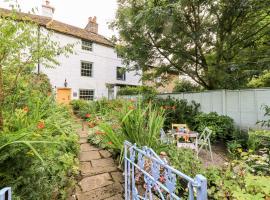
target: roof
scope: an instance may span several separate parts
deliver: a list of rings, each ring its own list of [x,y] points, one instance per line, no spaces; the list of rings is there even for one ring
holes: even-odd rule
[[[78,38],[92,41],[99,44],[111,47],[114,47],[114,44],[109,40],[103,36],[99,34],[94,33],[81,28],[64,23],[53,19],[48,17],[37,15],[19,12],[18,14],[19,18],[21,18],[24,20],[31,20],[36,23],[50,30],[51,30],[68,35],[70,35]],[[0,8],[0,16],[3,16],[8,17],[12,12],[11,10]]]

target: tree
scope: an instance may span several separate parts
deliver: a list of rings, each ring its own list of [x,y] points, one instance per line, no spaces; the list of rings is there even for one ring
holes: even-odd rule
[[[59,64],[55,57],[61,54],[67,55],[72,52],[72,44],[62,46],[57,42],[50,39],[52,34],[31,20],[30,15],[22,15],[17,12],[19,6],[15,6],[13,10],[9,13],[1,14],[0,19],[0,132],[3,128],[4,123],[3,108],[5,102],[5,98],[15,91],[22,75],[28,74],[34,70],[39,63],[47,67],[53,67]]]
[[[250,78],[261,73],[264,69],[269,69],[270,58],[270,14],[270,0],[159,0],[118,0],[119,7],[117,13],[116,20],[112,23],[112,27],[119,31],[120,38],[116,40],[118,53],[124,58],[127,64],[134,62],[136,63],[131,69],[141,69],[146,72],[150,67],[155,69],[151,75],[153,77],[163,76],[166,72],[187,75],[197,83],[207,89],[230,88],[230,89],[244,87]],[[150,78],[148,73],[144,78]]]
[[[183,80],[178,80],[175,84],[174,89],[173,87],[173,92],[198,92],[202,90],[201,86],[195,84],[188,80],[182,79]]]
[[[266,87],[270,87],[270,71],[265,71],[261,76],[252,78],[250,82],[246,85],[249,87],[254,88]]]

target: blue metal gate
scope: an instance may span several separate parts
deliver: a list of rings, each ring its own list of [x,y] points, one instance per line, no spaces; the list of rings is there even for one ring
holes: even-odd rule
[[[9,187],[7,187],[0,190],[0,200],[11,200],[11,188]]]
[[[179,200],[183,197],[186,197],[190,200],[207,200],[207,181],[205,177],[201,175],[196,175],[196,177],[192,178],[184,174],[168,165],[167,161],[159,156],[150,148],[144,147],[141,149],[136,147],[136,144],[132,144],[126,141],[124,145],[125,149],[124,155],[125,169],[125,200],[155,200],[159,199],[166,200]],[[179,191],[179,187],[184,181],[188,190],[183,189]]]

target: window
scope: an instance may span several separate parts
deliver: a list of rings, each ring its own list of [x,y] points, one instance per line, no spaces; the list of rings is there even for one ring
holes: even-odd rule
[[[126,80],[126,73],[124,68],[122,67],[117,67],[117,69],[116,76],[117,80]]]
[[[81,76],[92,77],[93,73],[92,66],[93,64],[89,62],[82,61],[81,64]]]
[[[85,40],[82,40],[82,49],[88,51],[92,51],[93,47],[93,42]]]
[[[94,90],[88,89],[80,89],[79,92],[79,99],[88,100],[93,100],[94,98]]]

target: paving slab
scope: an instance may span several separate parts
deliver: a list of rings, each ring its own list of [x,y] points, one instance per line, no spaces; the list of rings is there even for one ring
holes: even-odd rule
[[[112,155],[109,151],[105,150],[101,150],[99,151],[102,157],[104,158],[108,158],[112,156]]]
[[[100,188],[92,190],[89,192],[87,192],[83,193],[83,196],[84,200],[100,200],[109,198],[113,196],[115,196],[122,193],[123,192],[123,188],[122,188],[121,184],[114,183],[107,186]],[[122,198],[118,199],[119,200]]]
[[[101,159],[101,157],[98,151],[92,151],[88,152],[80,152],[79,159],[81,162],[84,161],[89,161],[99,159]]]
[[[119,183],[123,183],[124,181],[124,177],[122,172],[116,171],[117,172],[112,172],[110,173],[114,181]]]
[[[83,178],[79,183],[82,189],[82,192],[86,192],[99,188],[109,185],[113,183],[113,181],[109,173],[105,173],[103,174],[102,174],[94,176]]]
[[[82,174],[84,177],[96,175],[104,173],[113,172],[115,172],[119,169],[115,166],[108,166],[110,167],[106,166],[108,167],[92,167],[88,169],[87,169],[83,172],[82,173]]]
[[[80,147],[80,148],[82,152],[91,151],[98,151],[99,149],[93,146],[88,143],[83,143],[85,144],[81,144]]]
[[[93,167],[105,167],[114,166],[115,164],[114,160],[111,158],[105,158],[103,159],[92,160],[91,162]]]
[[[124,200],[124,199],[121,194],[116,195],[102,200]]]

